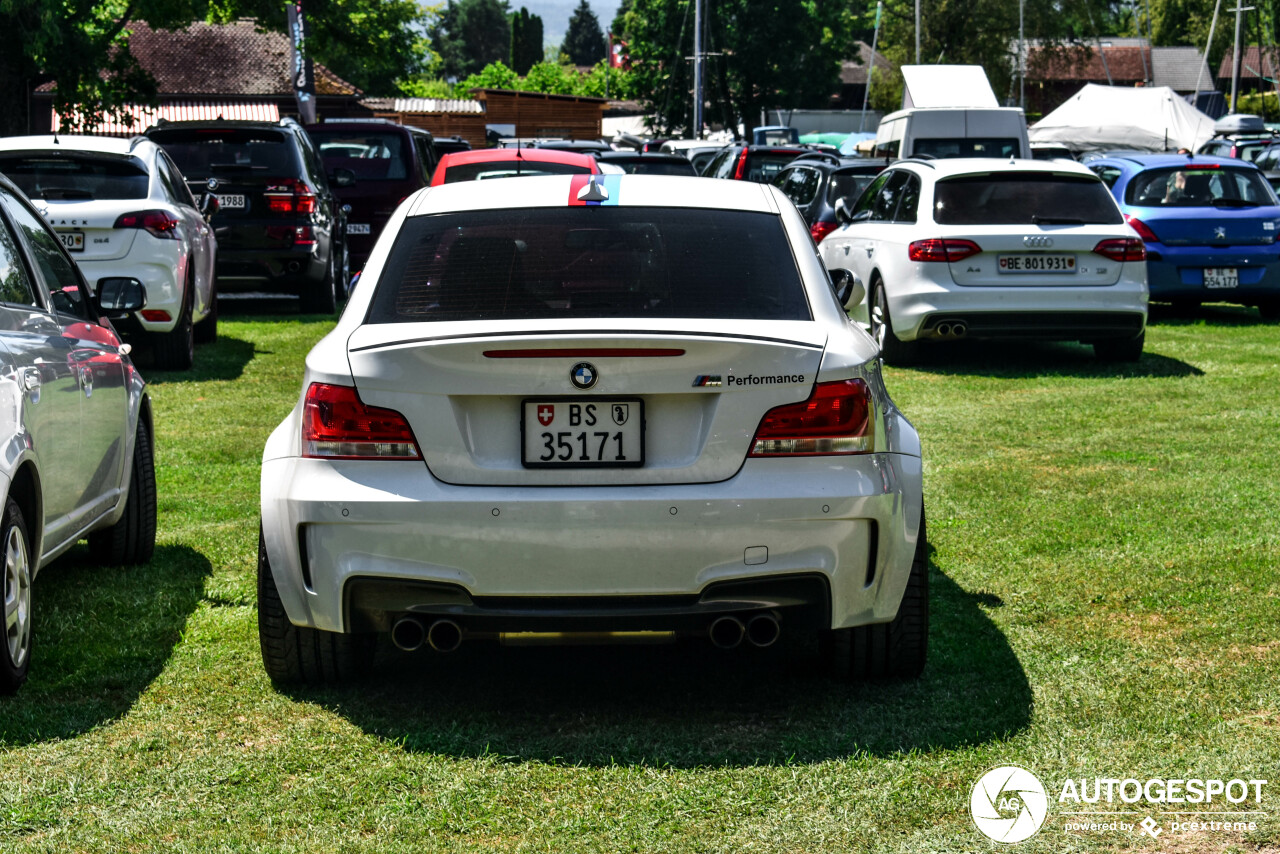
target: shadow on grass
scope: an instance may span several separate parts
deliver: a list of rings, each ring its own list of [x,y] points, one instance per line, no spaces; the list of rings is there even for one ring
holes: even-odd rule
[[[295,698],[324,704],[367,732],[417,751],[469,757],[487,755],[513,760],[589,765],[640,764],[676,767],[813,763],[864,752],[881,755],[975,744],[1005,737],[1028,726],[1033,697],[1021,665],[1000,632],[971,595],[935,569],[932,573],[932,620],[930,661],[921,679],[899,683],[850,685],[828,678],[819,662],[813,637],[767,649],[716,650],[703,641],[660,647],[577,647],[509,648],[477,644],[450,654],[407,654],[381,647],[373,681],[347,691],[299,691]]]
[[[1105,362],[1096,359],[1091,346],[1067,342],[991,341],[973,340],[923,347],[919,359],[911,368],[939,374],[951,375],[1023,378],[1058,376],[1084,378],[1169,377],[1202,376],[1202,370],[1181,360],[1150,351],[1144,352],[1138,363]]]
[[[138,347],[134,361],[149,384],[156,385],[172,382],[230,381],[239,378],[256,353],[254,343],[240,339],[220,335],[217,341],[210,344],[197,345],[193,367],[186,371],[163,371],[155,367],[152,349],[144,344]]]
[[[310,324],[336,321],[343,305],[339,304],[339,311],[331,315],[301,313],[297,297],[264,295],[228,295],[220,297],[219,310],[221,317],[232,318],[238,321],[259,322],[280,322],[284,321]]]
[[[1224,304],[1188,305],[1152,303],[1149,307],[1148,323],[1152,325],[1171,326],[1193,326],[1200,325],[1222,327],[1239,327],[1275,325],[1274,321],[1263,319],[1256,308],[1249,306]]]
[[[81,545],[39,574],[33,588],[33,655],[30,679],[14,697],[0,697],[0,748],[76,736],[123,715],[165,666],[187,620],[200,601],[205,577],[212,571],[207,557],[186,546],[158,547],[151,562],[143,567],[100,567],[90,562],[87,549]]]

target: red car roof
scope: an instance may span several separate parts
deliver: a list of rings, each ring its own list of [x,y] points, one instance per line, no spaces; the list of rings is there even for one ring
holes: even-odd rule
[[[444,185],[447,169],[452,165],[494,162],[513,162],[519,159],[529,162],[551,162],[571,166],[579,166],[584,168],[584,174],[600,174],[601,171],[594,157],[587,154],[555,149],[523,148],[490,148],[448,153],[442,157],[432,177],[431,186]]]

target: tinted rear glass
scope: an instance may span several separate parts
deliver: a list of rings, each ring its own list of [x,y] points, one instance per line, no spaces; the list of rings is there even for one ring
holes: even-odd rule
[[[463,212],[407,219],[378,282],[368,320],[373,323],[540,318],[644,317],[806,320],[811,318],[801,279],[778,215],[716,210],[592,206]]]
[[[1126,187],[1125,196],[1127,203],[1139,206],[1162,207],[1174,207],[1243,206],[1275,203],[1263,175],[1255,169],[1176,167],[1149,170],[1134,177]]]
[[[672,161],[639,158],[632,160],[611,159],[600,161],[610,163],[619,167],[629,174],[642,174],[692,177],[696,175],[692,163],[686,160]]]
[[[147,135],[168,152],[188,179],[228,175],[294,176],[301,173],[295,149],[285,134],[269,130],[208,128],[204,129],[156,130]]]
[[[0,171],[7,175],[28,197],[55,200],[109,200],[142,199],[148,197],[149,177],[145,165],[136,158],[99,158],[69,154],[42,154],[0,155]]]
[[[772,183],[781,170],[798,156],[801,152],[749,152],[744,176],[745,180],[763,183]]]
[[[520,161],[508,160],[473,163],[451,164],[446,167],[444,183],[450,183],[508,177],[526,177],[571,174],[589,174],[592,170],[587,166],[554,162],[525,160]]]
[[[1017,172],[1001,174],[970,175],[942,180],[935,185],[934,218],[937,223],[950,225],[1049,224],[1119,224],[1123,219],[1111,195],[1101,181],[1094,177],[1061,175],[1045,172]]]
[[[863,191],[877,176],[876,174],[864,174],[833,172],[831,177],[827,195],[827,202],[834,207],[835,202],[842,197],[846,199],[851,206],[856,203]]]
[[[345,168],[351,170],[359,181],[390,181],[405,180],[409,177],[411,164],[407,138],[401,134],[390,132],[371,132],[324,130],[308,131],[319,150],[327,168]]]
[[[944,138],[916,139],[913,144],[913,156],[930,156],[936,158],[984,157],[995,157],[1006,158],[1019,155],[1021,148],[1018,138],[988,138],[967,137],[963,138]]]

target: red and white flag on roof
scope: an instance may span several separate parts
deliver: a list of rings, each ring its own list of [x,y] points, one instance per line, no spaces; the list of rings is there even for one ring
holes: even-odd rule
[[[610,31],[609,35],[610,53],[609,59],[610,67],[617,69],[630,69],[630,61],[627,42],[620,39],[616,39]]]

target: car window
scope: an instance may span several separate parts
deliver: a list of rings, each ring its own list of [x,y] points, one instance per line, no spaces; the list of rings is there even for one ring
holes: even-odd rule
[[[402,181],[408,179],[412,161],[406,133],[384,130],[357,131],[311,130],[310,134],[327,168],[347,168],[355,174],[357,181]]]
[[[1214,164],[1202,166],[1191,165],[1148,170],[1137,175],[1127,186],[1125,196],[1127,204],[1155,207],[1183,207],[1273,204],[1272,195],[1261,173],[1253,168],[1222,168]]]
[[[904,223],[915,223],[917,219],[917,211],[920,195],[921,183],[918,177],[910,174],[901,191],[900,198],[896,210],[893,215],[893,221]]]
[[[795,195],[793,197],[796,205],[800,207],[809,206],[817,196],[821,181],[821,174],[818,170],[807,167],[799,167],[794,172],[793,186]]]
[[[736,162],[740,149],[731,146],[722,151],[706,168],[702,174],[716,178],[727,178],[731,176],[732,164]]]
[[[431,138],[421,134],[413,134],[412,139],[418,153],[422,178],[424,182],[429,181],[438,163],[438,157],[435,151]]]
[[[469,211],[411,218],[405,222],[378,280],[369,315],[370,323],[536,318],[658,317],[811,320],[803,285],[779,215],[726,210],[601,206]]]
[[[7,223],[0,219],[0,302],[40,307],[40,301],[36,298],[35,291],[24,263],[15,237]]]
[[[449,165],[444,177],[444,183],[451,183],[509,177],[527,177],[570,174],[591,174],[591,167],[583,165],[525,159],[520,161],[512,158],[485,162],[460,163]]]
[[[964,137],[962,138],[932,138],[916,139],[913,144],[912,155],[916,157],[925,156],[936,158],[984,157],[1006,158],[1019,155],[1021,148],[1020,140],[1013,138],[992,138]]]
[[[831,174],[827,191],[827,202],[834,207],[837,200],[843,197],[850,204],[856,203],[862,193],[878,175],[867,173],[841,172],[837,171]]]
[[[284,133],[268,129],[224,128],[209,127],[150,131],[147,136],[164,148],[187,178],[202,180],[211,176],[246,175],[269,177],[298,176],[300,167],[295,146],[288,142]]]
[[[160,173],[167,189],[171,190],[174,197],[178,203],[188,205],[194,208],[199,206],[177,167],[162,150],[158,155],[157,162]]]
[[[853,212],[855,216],[863,211],[870,211],[873,202],[879,195],[884,186],[895,172],[883,172],[869,185],[858,200]]]
[[[1120,224],[1123,218],[1111,194],[1100,180],[1092,176],[1018,170],[1004,173],[964,175],[939,180],[934,187],[934,219],[939,225]]]
[[[88,320],[92,318],[80,285],[81,279],[73,263],[65,254],[59,242],[32,211],[15,199],[11,199],[8,208],[19,228],[25,235],[52,298],[54,310]]]
[[[888,179],[872,197],[870,208],[871,213],[869,221],[891,221],[908,178],[908,173],[904,170],[896,170],[889,174]]]
[[[76,153],[41,152],[0,155],[0,171],[9,177],[29,198],[73,201],[145,199],[149,193],[150,175],[144,163],[135,157],[107,157]]]
[[[1088,167],[1099,176],[1105,185],[1109,188],[1113,187],[1123,172],[1117,167],[1102,165]]]

